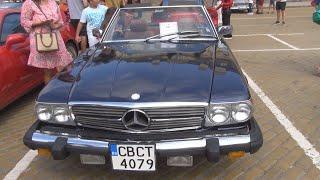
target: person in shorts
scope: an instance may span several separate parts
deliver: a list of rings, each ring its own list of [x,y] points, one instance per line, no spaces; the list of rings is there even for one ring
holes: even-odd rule
[[[282,16],[282,24],[285,24],[285,12],[286,4],[286,0],[277,0],[276,5],[277,16],[277,20],[275,24],[280,24],[280,16]]]
[[[264,0],[257,0],[256,3],[257,9],[256,14],[263,14],[263,10]]]
[[[82,11],[81,17],[76,32],[76,40],[77,42],[81,41],[80,34],[81,30],[86,23],[87,29],[87,34],[89,45],[90,48],[99,42],[99,38],[95,37],[92,30],[100,27],[103,21],[108,8],[107,6],[101,5],[99,0],[88,0],[89,4],[89,6]]]
[[[88,6],[88,4],[87,0],[68,0],[67,3],[68,3],[70,18],[70,22],[76,30],[79,23],[81,15],[83,9]],[[80,46],[80,51],[83,52],[86,50],[88,41],[87,42],[87,37],[86,26],[82,26],[84,27],[82,28],[79,35],[81,39]]]
[[[272,6],[272,12],[271,13],[273,14],[275,10],[275,0],[270,0],[269,3],[268,15],[270,12]]]

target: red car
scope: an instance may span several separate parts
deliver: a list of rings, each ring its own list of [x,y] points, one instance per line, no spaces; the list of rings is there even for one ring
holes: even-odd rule
[[[14,8],[10,8],[6,7],[1,9],[1,3],[0,6],[0,110],[12,102],[32,89],[39,85],[43,82],[43,77],[41,69],[31,67],[27,65],[29,54],[29,39],[28,35],[20,24],[20,9]],[[73,56],[77,56],[77,52],[78,52],[75,40],[74,39],[75,35],[75,31],[73,27],[67,22],[65,22],[65,25],[60,31],[65,43],[68,50]]]
[[[183,0],[163,0],[160,5],[163,6],[167,6],[184,5],[200,5],[205,6],[206,4],[204,0],[187,0],[189,1]],[[212,1],[212,3],[211,7],[207,7],[207,10],[215,27],[218,27],[218,15],[217,11],[213,5],[214,3],[214,1]],[[181,18],[185,18],[189,16],[192,17],[197,17],[191,12],[188,12],[184,13],[177,13],[174,18],[176,19]]]

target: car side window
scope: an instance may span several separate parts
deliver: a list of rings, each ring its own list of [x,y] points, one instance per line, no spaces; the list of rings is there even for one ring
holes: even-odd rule
[[[10,14],[6,16],[5,16],[2,27],[1,31],[0,42],[2,44],[4,44],[6,40],[8,35],[13,34],[19,33],[23,33],[25,32],[23,28],[21,27],[20,22],[20,14],[16,13],[12,14]]]

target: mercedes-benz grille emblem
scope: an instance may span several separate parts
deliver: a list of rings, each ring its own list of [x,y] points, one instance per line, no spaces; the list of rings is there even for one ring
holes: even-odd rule
[[[125,127],[130,130],[139,131],[147,130],[150,125],[150,119],[146,113],[142,111],[137,109],[132,109],[134,110],[130,110],[125,113],[122,118],[122,121]]]
[[[131,99],[134,100],[139,100],[140,98],[140,94],[136,93],[135,93],[131,95]]]

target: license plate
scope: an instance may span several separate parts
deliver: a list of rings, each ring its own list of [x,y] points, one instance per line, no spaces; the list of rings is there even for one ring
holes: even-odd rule
[[[156,160],[155,159],[155,145],[141,145],[119,144],[110,144],[109,147],[111,155],[113,169],[118,170],[140,171],[155,171]]]

